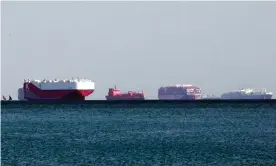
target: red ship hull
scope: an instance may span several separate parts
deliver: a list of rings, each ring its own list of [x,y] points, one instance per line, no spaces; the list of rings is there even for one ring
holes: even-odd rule
[[[145,98],[140,96],[136,96],[138,97],[134,96],[128,96],[130,97],[124,96],[106,96],[106,100],[145,100]]]
[[[94,89],[83,90],[79,90],[75,89],[70,90],[42,90],[38,88],[34,85],[30,83],[28,85],[28,89],[24,88],[25,89],[19,89],[19,91],[24,91],[22,92],[17,92],[19,93],[23,93],[24,95],[24,99],[27,100],[68,100],[77,100],[77,101],[81,100],[85,100],[85,96],[86,97],[94,92]]]

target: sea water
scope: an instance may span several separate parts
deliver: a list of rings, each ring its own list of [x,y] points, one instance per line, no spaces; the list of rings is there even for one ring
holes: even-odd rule
[[[92,104],[23,104],[14,104],[2,105],[1,114],[1,165],[31,165],[35,166],[58,165],[66,165],[70,166],[85,165],[181,165],[263,165],[276,165],[276,107],[265,104],[242,104],[236,105],[227,103],[216,105],[189,105],[176,106],[172,105],[166,106],[151,105],[141,106],[99,106]]]

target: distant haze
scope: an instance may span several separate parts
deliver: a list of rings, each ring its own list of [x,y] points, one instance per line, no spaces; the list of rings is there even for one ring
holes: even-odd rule
[[[245,87],[265,87],[272,92],[276,92],[276,78],[275,74],[276,68],[276,2],[235,2],[230,2],[2,2],[1,10],[2,14],[2,41],[1,82],[2,94],[11,96],[17,100],[17,89],[22,86],[23,79],[47,79],[81,77],[92,79],[96,82],[94,94],[88,99],[104,99],[109,87],[116,85],[123,91],[134,90],[144,90],[149,98],[157,98],[157,88],[163,85],[174,84],[193,84],[201,87],[204,92],[219,95],[224,92]]]

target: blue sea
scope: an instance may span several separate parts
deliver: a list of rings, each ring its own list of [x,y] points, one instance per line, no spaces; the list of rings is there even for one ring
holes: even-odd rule
[[[52,166],[62,165],[67,166],[90,165],[163,165],[173,165],[177,166],[190,165],[219,165],[223,166],[234,165],[245,165],[276,166],[276,107],[268,104],[237,104],[222,103],[218,104],[203,104],[163,105],[153,104],[128,106],[124,105],[114,106],[91,104],[2,104],[1,115],[1,165],[22,166]]]

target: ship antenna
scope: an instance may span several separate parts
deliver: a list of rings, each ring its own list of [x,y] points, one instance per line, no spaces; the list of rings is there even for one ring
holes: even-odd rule
[[[114,87],[116,91],[116,84]]]

